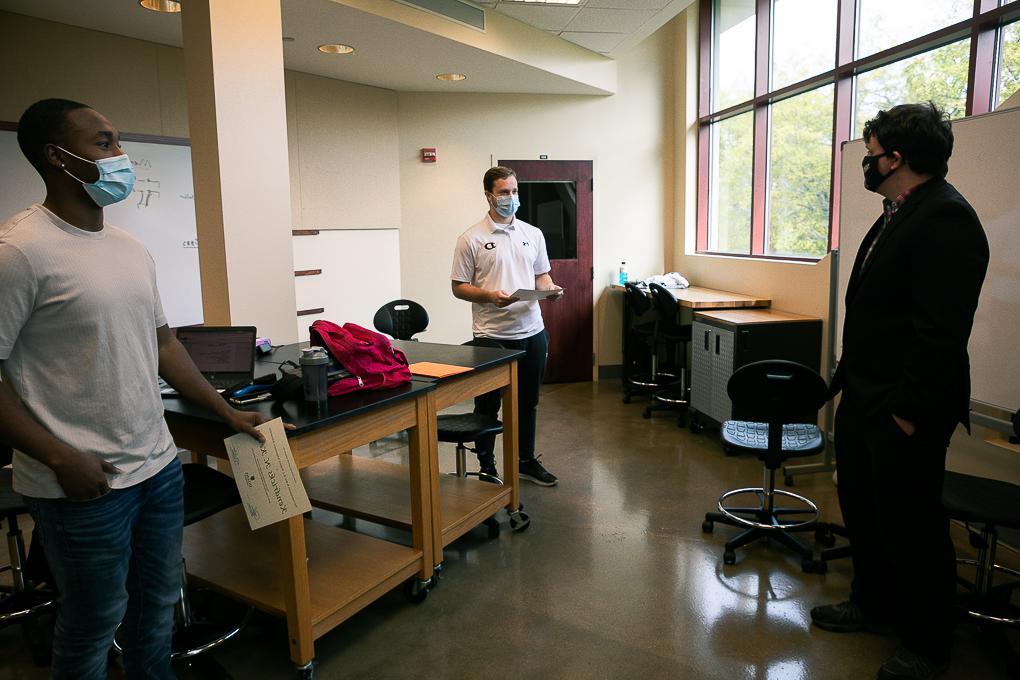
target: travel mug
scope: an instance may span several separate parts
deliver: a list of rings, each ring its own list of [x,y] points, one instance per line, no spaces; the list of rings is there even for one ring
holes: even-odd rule
[[[302,350],[300,361],[302,372],[304,398],[306,402],[319,403],[324,402],[328,399],[327,388],[327,378],[329,359],[323,348],[313,346]]]

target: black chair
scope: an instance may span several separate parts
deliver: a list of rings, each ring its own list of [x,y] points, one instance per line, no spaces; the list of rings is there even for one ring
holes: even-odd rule
[[[658,331],[660,316],[647,293],[634,283],[625,283],[626,327],[624,366],[624,403],[630,403],[631,398],[636,395],[651,393],[665,385],[675,381],[677,375],[659,370],[658,344],[659,340]]]
[[[0,586],[0,627],[15,623],[21,623],[35,664],[39,666],[49,666],[52,641],[52,622],[46,619],[54,608],[56,596],[54,591],[38,587],[34,572],[29,566],[30,559],[25,550],[23,535],[18,525],[18,516],[28,514],[28,508],[22,496],[13,491],[11,463],[12,448],[0,444],[0,519],[7,523],[7,536],[10,565],[0,569],[11,573],[11,586]],[[31,560],[43,560],[40,546],[33,542]]]
[[[456,444],[456,469],[455,476],[460,477],[473,476],[487,482],[502,485],[503,479],[483,472],[467,472],[466,453],[469,450],[476,453],[476,449],[467,447],[467,443],[474,443],[481,437],[498,435],[503,432],[502,422],[484,414],[465,413],[440,415],[437,418],[438,441]],[[498,537],[500,530],[499,524],[493,516],[484,520],[491,538]]]
[[[189,590],[186,573],[186,564],[182,556],[180,595],[177,605],[177,625],[174,633],[171,659],[175,661],[182,660],[192,660],[199,655],[216,648],[237,635],[249,622],[255,609],[218,596],[203,607],[193,607],[195,593]],[[182,465],[184,481],[184,527],[188,526],[236,505],[242,502],[234,479],[204,464],[190,463]],[[121,646],[115,638],[115,648],[120,652]],[[205,664],[218,665],[214,661],[206,660]],[[237,616],[230,616],[235,613],[232,609],[238,609]],[[222,623],[225,618],[230,623]]]
[[[1020,585],[1020,572],[995,564],[999,527],[1020,529],[1020,486],[1006,482],[947,471],[944,478],[943,503],[950,517],[966,523],[972,546],[978,550],[978,560],[957,558],[957,563],[975,567],[974,581],[959,579],[968,592],[960,604],[968,617],[982,623],[991,624],[1020,625],[1020,608],[1011,604],[1011,596]],[[998,586],[994,579],[999,573],[1013,578]]]
[[[679,371],[679,379],[653,393],[652,400],[643,413],[643,417],[650,418],[654,411],[663,410],[680,411],[677,422],[680,427],[686,426],[686,414],[689,404],[689,387],[687,377],[687,355],[692,336],[692,326],[681,324],[678,319],[678,306],[675,298],[669,290],[657,283],[650,283],[649,288],[652,295],[652,302],[658,318],[655,341],[664,343],[669,350],[673,359],[670,370],[675,377]]]
[[[718,499],[718,512],[707,512],[701,530],[710,534],[716,522],[746,529],[725,544],[724,563],[735,564],[735,550],[760,538],[773,539],[801,555],[804,572],[826,572],[826,562],[813,559],[813,550],[800,542],[792,533],[812,531],[817,528],[818,508],[812,501],[795,493],[774,488],[777,471],[788,458],[815,455],[824,449],[823,433],[815,424],[799,422],[808,414],[816,414],[826,399],[826,383],[816,372],[802,364],[780,360],[753,362],[740,368],[730,378],[726,389],[736,412],[753,420],[747,421],[730,420],[722,424],[721,433],[724,444],[736,450],[755,454],[764,464],[764,485],[759,488],[741,488],[726,492]],[[728,507],[725,502],[737,495],[754,494],[759,504],[751,507]],[[776,495],[799,502],[800,507],[780,507],[776,505]]]
[[[425,330],[429,322],[429,316],[424,307],[415,301],[404,299],[400,299],[386,303],[377,310],[372,323],[378,331],[400,340],[414,340],[412,336]]]

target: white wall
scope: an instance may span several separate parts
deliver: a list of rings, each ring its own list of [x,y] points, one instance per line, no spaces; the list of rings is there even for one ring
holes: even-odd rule
[[[422,303],[430,311],[431,325],[423,340],[462,342],[470,338],[470,305],[451,297],[449,272],[456,236],[483,217],[486,207],[481,184],[482,173],[499,157],[536,159],[544,153],[552,160],[594,160],[594,241],[596,340],[599,365],[620,364],[621,295],[605,296],[605,284],[622,259],[627,261],[632,278],[661,273],[673,220],[673,56],[672,30],[668,25],[619,60],[618,94],[604,97],[399,93],[400,175],[403,226],[401,230],[401,269],[404,294]],[[420,148],[437,147],[438,163],[420,163]]]

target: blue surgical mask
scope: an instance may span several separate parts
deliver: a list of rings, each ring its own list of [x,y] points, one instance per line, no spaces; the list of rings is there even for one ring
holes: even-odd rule
[[[101,207],[105,207],[123,200],[131,194],[135,181],[135,174],[129,158],[126,154],[94,161],[76,155],[58,146],[56,147],[62,151],[83,161],[96,165],[99,171],[99,176],[97,180],[91,183],[85,182],[64,168],[65,173],[82,183],[84,189],[96,204]]]
[[[518,195],[513,194],[495,197],[495,210],[502,218],[508,218],[515,215],[520,206],[520,201]]]

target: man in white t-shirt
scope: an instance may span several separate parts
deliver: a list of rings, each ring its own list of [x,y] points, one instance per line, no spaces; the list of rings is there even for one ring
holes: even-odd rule
[[[107,677],[107,655],[119,625],[127,677],[166,680],[175,677],[170,665],[173,612],[181,581],[183,478],[177,451],[164,419],[157,375],[161,375],[184,396],[222,417],[233,429],[264,439],[253,427],[265,420],[258,414],[233,410],[202,376],[168,328],[157,290],[154,263],[142,244],[128,233],[104,222],[103,207],[130,196],[134,182],[133,165],[120,148],[118,132],[105,117],[81,103],[51,98],[31,105],[18,123],[18,145],[46,183],[46,200],[10,218],[0,229],[0,439],[14,448],[14,489],[25,496],[60,596],[51,669],[52,677],[91,680]]]
[[[511,294],[519,289],[560,290],[553,281],[543,233],[539,229],[516,218],[515,214],[520,205],[517,179],[513,169],[498,166],[489,169],[483,176],[483,187],[489,208],[482,220],[468,229],[458,238],[452,266],[452,290],[455,297],[472,302],[474,344],[522,350],[526,353],[518,362],[519,473],[521,477],[542,486],[555,486],[559,480],[544,467],[535,455],[535,441],[539,393],[546,366],[548,339],[538,301],[522,301]],[[476,442],[481,472],[497,476],[493,451],[495,436]],[[494,391],[475,399],[475,411],[496,417],[500,407],[500,392]]]

